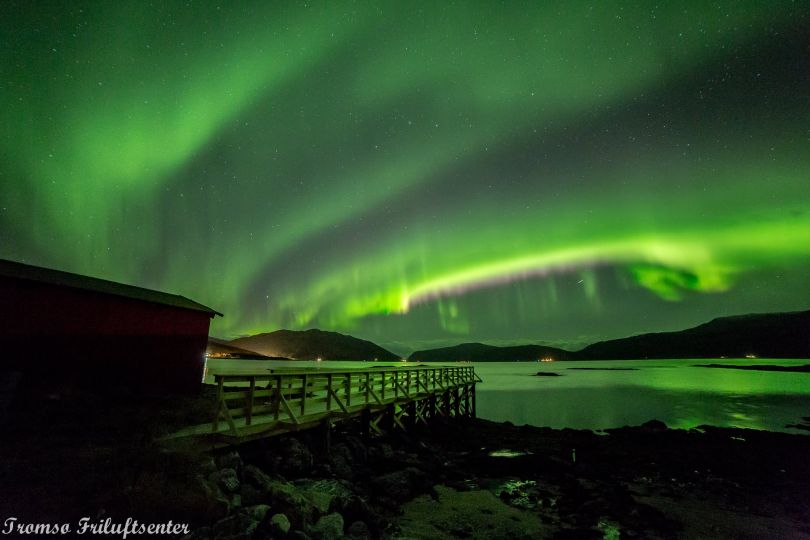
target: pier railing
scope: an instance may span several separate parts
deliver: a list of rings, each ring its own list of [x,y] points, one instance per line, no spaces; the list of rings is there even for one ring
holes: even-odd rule
[[[431,416],[475,416],[475,383],[479,381],[472,366],[434,366],[391,367],[359,369],[282,369],[252,373],[214,373],[214,379],[217,390],[215,410],[210,427],[195,426],[190,434],[215,434],[231,442],[307,429],[329,421],[338,421],[361,416],[366,430],[380,431],[385,427],[405,427],[407,423],[427,422]]]

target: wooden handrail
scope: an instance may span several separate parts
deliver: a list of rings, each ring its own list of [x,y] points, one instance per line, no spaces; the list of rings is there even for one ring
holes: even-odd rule
[[[472,366],[382,366],[357,369],[277,369],[252,373],[213,373],[217,389],[217,406],[211,426],[212,432],[220,432],[220,420],[225,420],[229,432],[236,436],[241,428],[270,422],[296,425],[321,420],[336,415],[353,415],[363,410],[416,401],[480,382]],[[452,405],[458,415],[459,398]]]

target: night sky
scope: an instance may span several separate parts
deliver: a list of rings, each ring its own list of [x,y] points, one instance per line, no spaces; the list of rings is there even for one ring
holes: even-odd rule
[[[226,313],[213,322],[211,335],[230,337],[282,328],[336,330],[373,340],[398,352],[469,341],[500,343],[541,342],[575,348],[598,339],[691,326],[723,314],[810,309],[810,3],[781,1],[368,3],[190,2],[5,2],[0,3],[0,257],[182,294]]]

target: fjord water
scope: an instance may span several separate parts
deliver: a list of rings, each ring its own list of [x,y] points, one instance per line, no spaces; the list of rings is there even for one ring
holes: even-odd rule
[[[479,417],[491,420],[558,428],[601,429],[640,424],[654,418],[676,428],[692,428],[702,424],[803,433],[786,425],[800,422],[802,417],[810,416],[810,373],[775,372],[693,367],[696,364],[757,365],[764,364],[790,366],[808,364],[808,360],[679,359],[675,360],[639,360],[474,363],[476,372],[484,381],[477,386],[477,411]],[[381,366],[387,364],[360,362],[291,362],[211,359],[208,365],[209,371],[239,372],[261,370],[278,367],[336,368]],[[537,371],[556,373],[560,376],[536,376]]]
[[[785,425],[800,422],[802,416],[810,416],[810,374],[694,367],[695,364],[756,365],[804,365],[808,360],[684,360],[617,361],[487,364],[476,365],[476,371],[484,380],[478,395],[479,416],[498,421],[562,428],[600,429],[640,424],[651,419],[658,419],[675,428],[690,428],[705,424],[718,426],[800,432]],[[533,376],[539,371],[559,373],[557,377]]]

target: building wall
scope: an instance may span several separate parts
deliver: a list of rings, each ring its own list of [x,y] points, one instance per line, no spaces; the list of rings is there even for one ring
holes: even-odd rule
[[[3,315],[0,325],[0,369],[20,371],[28,382],[44,379],[55,379],[85,386],[120,386],[146,391],[171,391],[188,392],[198,389],[202,375],[210,318],[208,313],[99,293],[21,280],[0,277],[0,311]]]

